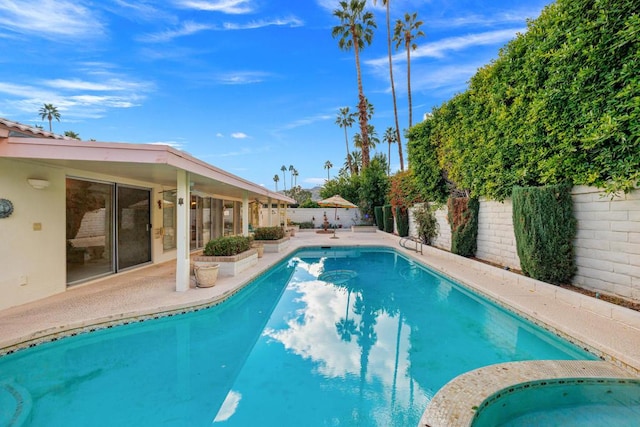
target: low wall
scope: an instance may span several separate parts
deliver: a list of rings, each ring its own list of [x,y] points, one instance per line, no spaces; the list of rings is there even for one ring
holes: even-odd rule
[[[315,228],[322,228],[325,213],[331,227],[335,226],[338,228],[349,228],[354,225],[360,224],[362,219],[358,208],[287,208],[286,213],[287,219],[295,223],[308,222],[312,222]],[[268,208],[260,208],[259,222],[260,226],[268,226]],[[282,220],[278,220],[278,209],[272,208],[271,218],[273,227],[279,224]],[[282,209],[280,214],[284,214],[284,209]]]
[[[572,189],[574,215],[577,221],[577,233],[574,242],[575,258],[577,269],[572,284],[587,289],[640,301],[640,189],[611,198],[603,194],[601,190],[591,187],[577,186]],[[508,199],[503,202],[480,200],[478,232],[476,257],[485,261],[520,270],[520,261],[518,257],[512,218],[512,201]],[[440,233],[433,245],[450,251],[451,239],[450,227],[446,219],[446,206],[436,212]],[[410,235],[417,236],[415,223],[410,209]]]

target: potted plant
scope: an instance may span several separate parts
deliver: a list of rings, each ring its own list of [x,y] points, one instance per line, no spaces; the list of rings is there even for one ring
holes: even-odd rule
[[[219,263],[211,263],[207,264],[198,265],[194,266],[194,273],[197,287],[210,287],[214,286],[218,276],[219,268]]]

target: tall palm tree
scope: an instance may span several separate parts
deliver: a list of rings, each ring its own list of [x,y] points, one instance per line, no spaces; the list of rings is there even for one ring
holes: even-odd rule
[[[353,176],[354,172],[351,163],[351,159],[349,155],[350,150],[349,145],[347,131],[347,127],[351,127],[355,121],[356,114],[350,112],[349,107],[344,107],[339,109],[339,113],[336,119],[336,123],[339,127],[344,128],[346,148],[347,154],[347,167],[349,171]]]
[[[385,132],[383,139],[384,141],[388,143],[388,160],[387,158],[388,164],[388,177],[390,174],[390,148],[392,143],[396,142],[396,132],[394,132],[393,128],[389,127],[388,127]]]
[[[294,185],[297,186],[297,178],[299,174],[297,170],[297,169],[294,168],[292,174],[294,178]]]
[[[356,150],[351,153],[352,166],[353,164],[354,170],[356,175],[358,175],[362,165],[362,156],[360,151]]]
[[[287,167],[284,165],[282,165],[280,169],[282,171],[283,175],[283,183],[284,191],[286,191],[286,181],[285,172],[287,171]]]
[[[396,43],[396,49],[398,49],[404,45],[407,55],[407,80],[408,94],[409,116],[409,127],[412,127],[412,104],[410,78],[410,51],[416,49],[417,45],[414,41],[416,38],[425,36],[424,32],[420,30],[423,22],[417,20],[417,12],[412,14],[406,13],[404,22],[399,19],[396,22],[393,39]]]
[[[391,42],[392,40],[390,22],[390,0],[381,0],[382,4],[386,6],[386,17],[387,37],[388,57],[389,65],[390,83],[392,91],[392,95],[395,121],[396,141],[398,142],[399,150],[400,167],[403,172],[404,169],[403,155],[401,145],[401,137],[399,127],[397,107],[397,101],[393,74],[392,55],[392,51]],[[377,0],[373,0],[373,4],[377,4]]]
[[[273,178],[273,179],[275,183],[275,190],[277,193],[278,189],[278,183],[279,179],[280,179],[278,174],[275,174]]]
[[[360,51],[367,45],[371,44],[374,31],[377,27],[375,22],[373,13],[364,10],[366,2],[366,0],[350,0],[350,2],[343,0],[339,2],[340,8],[333,11],[333,15],[339,19],[341,24],[332,28],[332,38],[340,37],[338,44],[340,49],[347,51],[354,49],[356,65],[358,90],[358,116],[363,142],[363,167],[367,167],[369,163],[369,153],[367,127],[368,122],[366,109],[367,105],[363,90],[360,63]]]
[[[60,122],[60,114],[57,108],[52,104],[45,104],[40,108],[39,113],[42,119],[43,120],[47,119],[49,123],[49,131],[52,132],[52,120],[55,119]]]
[[[293,189],[293,173],[294,169],[295,169],[293,165],[290,165],[288,169],[288,170],[290,174],[290,189]]]
[[[330,179],[329,174],[330,167],[331,169],[333,166],[333,164],[328,160],[327,160],[324,165],[324,168],[327,169],[327,181],[331,180]]]

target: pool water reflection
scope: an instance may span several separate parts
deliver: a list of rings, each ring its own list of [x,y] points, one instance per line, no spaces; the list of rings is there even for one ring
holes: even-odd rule
[[[0,359],[0,382],[10,382],[28,390],[33,401],[32,425],[219,425],[304,426],[346,425],[369,426],[416,426],[430,398],[447,382],[462,373],[486,365],[508,361],[542,359],[596,359],[592,355],[504,311],[390,249],[303,249],[224,303],[199,312],[105,330],[44,345]]]

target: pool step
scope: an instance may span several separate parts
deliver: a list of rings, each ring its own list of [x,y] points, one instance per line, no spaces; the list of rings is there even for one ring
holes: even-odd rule
[[[13,382],[0,382],[0,426],[19,427],[27,425],[30,418],[32,406],[32,399],[27,389]]]

